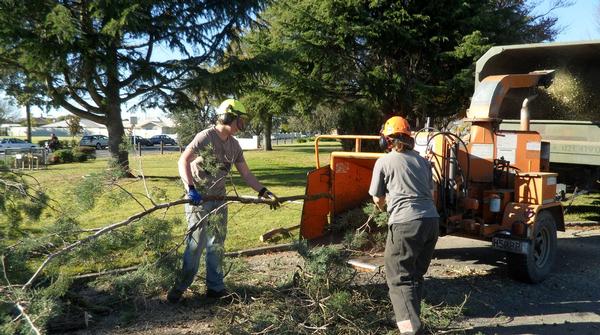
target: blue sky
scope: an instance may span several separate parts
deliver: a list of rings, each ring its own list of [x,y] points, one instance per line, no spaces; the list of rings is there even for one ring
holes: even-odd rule
[[[571,7],[555,10],[552,14],[558,17],[558,24],[562,29],[561,33],[557,36],[556,41],[561,42],[579,41],[583,40],[600,39],[600,0],[569,0],[574,3]],[[538,8],[538,13],[544,13],[549,10],[552,2],[557,0],[540,0],[541,4]],[[163,116],[159,110],[152,110],[145,114],[137,113],[139,118]],[[57,116],[67,114],[63,111],[52,111],[49,116]],[[41,111],[34,109],[34,116],[40,116]],[[128,113],[124,113],[122,118],[128,118]],[[24,108],[20,112],[24,116]]]
[[[576,41],[596,39],[600,39],[600,0],[573,0],[574,4],[570,7],[557,10],[552,13],[559,18],[558,25],[563,27],[563,31],[558,35],[556,41],[561,42]],[[553,0],[544,0],[543,4],[539,8],[539,10],[548,10]]]

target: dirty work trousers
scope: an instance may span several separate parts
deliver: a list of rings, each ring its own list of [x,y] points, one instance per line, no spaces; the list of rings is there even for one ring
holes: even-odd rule
[[[438,218],[423,218],[416,220],[389,224],[384,258],[385,264],[386,278],[398,328],[402,334],[415,334],[421,329],[420,314],[420,304],[423,292],[423,276],[429,267],[439,232]]]
[[[222,264],[224,253],[224,243],[227,232],[227,205],[223,206],[223,202],[208,201],[203,203],[199,206],[185,205],[185,213],[188,225],[188,229],[204,218],[204,223],[201,228],[197,229],[186,237],[186,248],[183,255],[183,263],[182,270],[175,287],[184,292],[192,283],[199,269],[199,265],[203,250],[206,248],[206,284],[207,288],[217,292],[224,289]],[[212,215],[205,218],[206,215],[221,206],[222,207]]]

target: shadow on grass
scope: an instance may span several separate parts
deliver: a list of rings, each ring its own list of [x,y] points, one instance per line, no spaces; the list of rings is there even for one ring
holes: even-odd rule
[[[161,176],[145,175],[144,177],[148,180],[162,180],[177,181],[181,179],[179,175],[169,176]]]
[[[595,221],[600,222],[600,193],[591,193],[585,196],[590,199],[582,204],[574,204],[565,207],[568,214],[576,215],[580,220],[585,221]]]
[[[574,205],[569,208],[568,213],[573,214],[577,214],[580,220],[587,221],[595,221],[600,222],[600,201],[595,201],[590,205]]]

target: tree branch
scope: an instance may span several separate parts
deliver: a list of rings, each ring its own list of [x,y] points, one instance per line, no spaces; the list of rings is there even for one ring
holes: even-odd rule
[[[82,109],[77,108],[66,101],[63,95],[59,93],[53,85],[50,78],[46,78],[46,86],[52,98],[54,98],[62,107],[66,109],[73,114],[86,119],[102,124],[106,124],[106,120],[105,117],[91,113]]]
[[[70,79],[70,77],[67,71],[64,71],[63,74],[67,83],[67,88],[69,91],[73,100],[83,107],[88,111],[96,113],[99,113],[100,111],[98,107],[93,106],[88,103],[77,94],[74,89],[74,85],[72,83]]]
[[[24,284],[23,289],[29,288],[53,259],[69,252],[78,247],[95,239],[116,229],[130,224],[160,209],[168,208],[179,205],[190,203],[190,199],[181,199],[175,201],[156,205],[142,212],[137,213],[124,220],[104,227],[93,234],[83,239],[77,241],[49,255],[39,267],[28,281]],[[328,197],[332,197],[327,193],[322,193],[310,196],[299,196],[281,197],[277,200],[266,199],[254,197],[220,196],[206,196],[203,201],[223,201],[238,202],[248,204],[272,204],[290,201],[301,200],[310,201]]]
[[[29,325],[33,332],[37,335],[41,335],[41,334],[38,328],[35,326],[33,322],[28,315],[28,314],[25,313],[25,308],[18,303],[19,302],[14,302],[15,305],[19,311],[22,316],[26,319],[29,324]]]
[[[143,44],[142,46],[146,46],[149,48],[146,52],[145,59],[145,63],[150,63],[151,57],[153,53],[153,48],[155,41],[155,39],[154,34],[150,34],[148,42]],[[142,71],[140,71],[136,73],[132,73],[131,76],[123,80],[121,83],[122,86],[127,86],[129,85],[142,76]],[[136,49],[140,47],[139,45],[138,47],[134,47],[134,49]]]
[[[143,210],[146,211],[146,207],[130,192],[127,190],[122,186],[117,183],[114,183],[110,185],[112,185],[117,187],[130,196],[134,201],[140,205]]]

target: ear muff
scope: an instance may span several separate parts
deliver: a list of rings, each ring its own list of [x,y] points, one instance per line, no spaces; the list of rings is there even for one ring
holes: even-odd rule
[[[222,116],[221,119],[224,124],[229,125],[237,119],[239,115],[236,111],[233,110],[231,106],[228,106],[225,112]]]
[[[379,139],[379,145],[382,151],[388,151],[390,148],[390,143],[387,136],[381,135]]]
[[[229,112],[226,112],[222,117],[222,122],[227,125],[230,125],[237,117],[238,116],[234,114]]]

